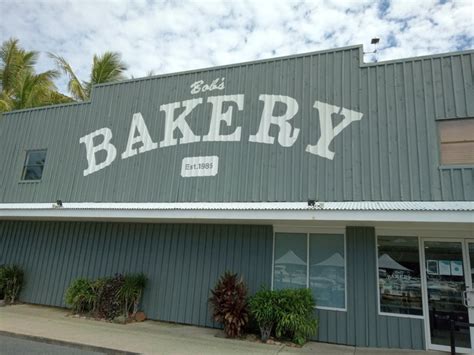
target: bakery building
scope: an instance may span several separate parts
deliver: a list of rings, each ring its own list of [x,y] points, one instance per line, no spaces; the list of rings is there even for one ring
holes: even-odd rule
[[[142,306],[150,319],[214,327],[206,300],[219,275],[228,270],[242,274],[252,294],[263,285],[275,288],[308,287],[313,291],[319,325],[316,341],[371,347],[450,350],[450,321],[474,323],[471,293],[474,276],[474,95],[473,82],[474,50],[374,63],[363,62],[362,46],[357,46],[99,85],[93,88],[91,101],[9,112],[0,119],[0,264],[18,263],[25,269],[26,281],[21,301],[64,307],[64,291],[74,278],[106,276],[119,272],[144,272],[149,279]],[[474,349],[474,328],[456,327],[455,336],[459,353]]]

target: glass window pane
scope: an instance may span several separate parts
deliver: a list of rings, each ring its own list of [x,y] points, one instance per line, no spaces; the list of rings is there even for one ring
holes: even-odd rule
[[[27,151],[26,155],[25,164],[22,172],[22,176],[21,180],[27,180],[31,181],[37,180],[41,180],[45,161],[46,157],[46,150],[35,150],[31,151]]]
[[[336,308],[345,308],[345,263],[344,240],[344,235],[328,234],[310,234],[310,251],[309,255],[310,275],[310,287],[313,293],[317,306]]]
[[[274,281],[273,285],[274,289],[291,288],[305,288],[307,284],[307,235],[298,233],[275,233],[275,240],[274,263]]]
[[[42,175],[43,167],[41,166],[33,166],[29,167],[25,167],[24,176],[23,180],[40,180]]]
[[[418,239],[413,237],[378,236],[378,263],[380,308],[380,312],[415,315],[422,315],[422,300],[419,257]]]
[[[42,150],[44,151],[32,151],[28,152],[28,154],[27,165],[44,165],[45,160],[46,156],[46,151]]]

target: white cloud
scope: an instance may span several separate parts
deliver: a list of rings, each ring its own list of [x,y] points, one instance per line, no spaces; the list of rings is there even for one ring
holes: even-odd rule
[[[129,66],[129,74],[139,78],[151,70],[157,74],[191,69],[358,44],[364,44],[366,50],[371,50],[370,39],[376,36],[381,38],[378,60],[383,60],[472,48],[474,39],[473,4],[471,0],[455,1],[372,0],[284,1],[167,1],[155,2],[147,0],[122,1],[102,0],[63,1],[55,0],[44,1],[22,0],[16,1],[14,7],[8,0],[0,0],[0,42],[12,37],[19,38],[21,45],[28,49],[56,53],[68,59],[81,78],[87,79],[93,55],[109,50],[121,52],[124,60]],[[43,54],[37,68],[44,71],[54,64]],[[64,79],[58,83],[65,90]]]

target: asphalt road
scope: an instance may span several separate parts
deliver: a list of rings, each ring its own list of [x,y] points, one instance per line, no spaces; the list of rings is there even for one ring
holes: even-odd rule
[[[53,354],[89,355],[103,354],[105,353],[83,350],[63,345],[51,344],[15,337],[0,335],[0,355],[12,355],[33,354],[37,355],[42,354]]]

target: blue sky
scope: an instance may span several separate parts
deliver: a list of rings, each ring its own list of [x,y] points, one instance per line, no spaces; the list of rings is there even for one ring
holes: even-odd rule
[[[252,1],[159,1],[141,0],[129,1],[82,0],[70,1],[0,0],[0,42],[15,36],[26,49],[42,51],[37,70],[47,70],[54,65],[44,52],[53,52],[66,58],[81,79],[87,80],[93,55],[109,50],[120,52],[129,67],[127,75],[137,77],[144,76],[151,70],[156,74],[166,73],[293,54],[363,43],[365,51],[371,51],[370,39],[377,36],[381,39],[377,55],[378,61],[474,48],[473,0],[448,1],[430,0],[385,0],[377,1],[355,0],[303,1],[256,0]],[[60,89],[65,91],[65,80],[57,81]],[[365,61],[374,60],[369,54]]]

